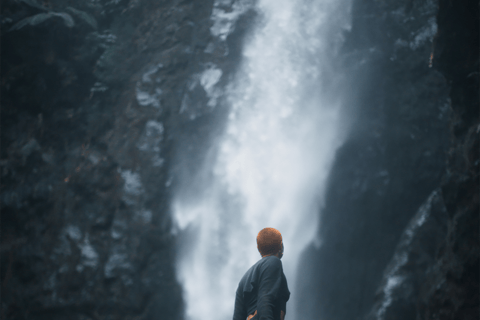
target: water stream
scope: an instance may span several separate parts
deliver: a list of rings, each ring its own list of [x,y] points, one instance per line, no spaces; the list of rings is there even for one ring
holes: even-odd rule
[[[331,0],[260,0],[256,2],[240,1],[230,3],[232,10],[226,11],[217,3],[212,15],[212,34],[224,41],[234,27],[236,19],[250,6],[258,13],[257,22],[244,46],[241,65],[233,80],[223,89],[222,94],[230,111],[224,133],[214,143],[210,157],[200,169],[202,191],[195,195],[179,192],[172,205],[178,229],[189,234],[191,239],[187,248],[182,248],[178,263],[178,277],[183,286],[186,305],[186,318],[190,320],[202,319],[221,320],[231,319],[233,313],[234,295],[238,282],[248,268],[260,258],[255,241],[256,234],[264,227],[276,227],[284,236],[285,254],[282,260],[292,297],[287,306],[287,319],[295,319],[296,270],[300,253],[312,241],[320,246],[315,237],[325,184],[335,151],[339,147],[344,129],[341,114],[341,76],[333,65],[334,58],[341,41],[341,29],[348,27],[349,1]]]

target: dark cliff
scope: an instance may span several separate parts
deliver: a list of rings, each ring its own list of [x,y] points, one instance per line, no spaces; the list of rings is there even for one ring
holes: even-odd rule
[[[175,256],[169,209],[170,187],[175,184],[169,174],[179,129],[190,117],[179,112],[188,77],[195,71],[203,56],[216,54],[222,59],[222,52],[202,53],[210,40],[211,2],[167,1],[17,1],[2,1],[1,66],[1,312],[2,319],[126,319],[181,318],[183,301],[173,266]],[[207,120],[201,117],[190,129],[198,135],[209,133],[194,130]],[[162,92],[151,83],[163,83]]]
[[[479,249],[479,164],[480,140],[479,104],[479,3],[475,1],[466,1],[460,4],[447,1],[440,1],[437,17],[438,31],[434,43],[433,65],[444,75],[450,87],[449,94],[452,115],[449,122],[450,139],[446,169],[439,187],[425,203],[411,222],[410,229],[406,230],[385,275],[378,301],[372,311],[371,315],[383,314],[383,319],[414,318],[419,319],[478,319],[480,314],[479,285],[480,278]],[[404,259],[399,263],[395,259]]]
[[[449,123],[450,138],[446,169],[439,187],[424,203],[405,231],[385,274],[377,298],[377,302],[370,314],[371,318],[390,319],[410,318],[423,319],[478,319],[480,313],[479,286],[480,276],[479,217],[480,213],[479,202],[480,129],[479,114],[479,3],[475,1],[456,2],[440,1],[437,15],[438,31],[435,37],[432,55],[434,67],[444,75],[449,85],[449,91],[451,115]]]
[[[419,310],[426,319],[477,319],[480,314],[479,303],[480,266],[479,219],[480,211],[479,202],[480,190],[479,183],[480,164],[479,73],[480,46],[479,19],[479,9],[480,5],[478,1],[453,2],[441,0],[439,4],[438,20],[439,30],[435,45],[438,51],[436,66],[450,83],[451,108],[453,115],[450,122],[450,140],[447,169],[440,187],[448,216],[446,237],[439,244],[440,248],[421,288]]]
[[[478,2],[422,1],[357,1],[353,2],[353,25],[345,43],[345,59],[354,83],[363,82],[353,96],[359,105],[352,135],[338,151],[330,179],[325,207],[321,211],[319,234],[322,240],[320,248],[310,247],[305,253],[304,277],[299,276],[300,283],[314,294],[298,297],[306,317],[328,319],[477,319],[479,312],[479,235],[478,178],[479,165],[478,20]]]

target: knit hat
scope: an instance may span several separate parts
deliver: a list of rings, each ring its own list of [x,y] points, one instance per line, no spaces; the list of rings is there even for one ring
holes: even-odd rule
[[[282,248],[282,236],[280,232],[276,229],[272,228],[263,228],[258,234],[256,239],[257,241],[257,247],[259,251],[262,256],[271,255],[277,254]]]

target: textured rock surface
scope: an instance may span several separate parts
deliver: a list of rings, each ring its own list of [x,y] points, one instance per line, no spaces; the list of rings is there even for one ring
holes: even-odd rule
[[[439,1],[439,11],[437,17],[439,31],[435,39],[435,58],[432,64],[443,73],[451,85],[450,93],[452,114],[450,123],[451,139],[446,172],[439,191],[427,200],[420,210],[430,209],[430,214],[426,216],[424,225],[415,229],[407,229],[391,263],[385,274],[384,282],[379,293],[379,301],[372,311],[373,319],[478,319],[480,312],[479,303],[479,274],[480,270],[479,257],[480,253],[479,242],[479,162],[479,135],[480,131],[479,116],[479,31],[478,27],[479,15],[479,4],[475,1],[469,1],[460,4],[447,1]],[[406,245],[404,240],[411,235],[411,243]],[[440,237],[431,238],[436,235],[444,235]],[[406,257],[401,262],[399,257]]]
[[[443,49],[438,48],[445,26],[436,24],[437,13],[442,16],[435,1],[353,1],[353,23],[351,32],[346,35],[345,52],[346,65],[352,70],[352,84],[361,83],[351,100],[358,104],[350,137],[337,153],[328,188],[326,204],[322,211],[319,233],[321,240],[320,248],[313,247],[305,252],[306,263],[304,277],[300,277],[300,283],[313,292],[312,296],[298,297],[306,317],[318,317],[324,319],[361,319],[369,314],[376,319],[416,319],[431,319],[421,308],[440,308],[417,302],[425,298],[425,272],[433,270],[447,232],[447,216],[437,217],[439,228],[429,227],[430,223],[425,224],[425,232],[421,227],[409,245],[405,245],[405,238],[412,218],[434,189],[438,189],[445,174],[449,137],[449,123],[457,118],[455,103],[455,85],[449,98],[449,76],[429,67],[443,64],[449,67],[456,61],[466,61],[466,57],[447,58],[455,61],[442,61],[444,55],[460,45],[442,43]],[[445,198],[445,183],[438,199],[450,210],[460,207],[457,200]],[[408,257],[409,262],[396,273],[392,271],[402,256]],[[444,23],[456,25],[463,24],[456,18],[446,14]],[[477,242],[474,230],[465,230],[465,236],[471,235],[467,242]],[[473,99],[467,108],[472,112],[475,108]],[[474,192],[474,187],[468,186],[469,192]]]
[[[185,121],[191,121],[187,112],[180,114],[184,92],[190,77],[200,65],[201,59],[208,59],[217,52],[203,53],[210,40],[212,1],[83,1],[78,3],[59,1],[10,1],[2,2],[2,40],[1,195],[1,243],[2,319],[127,319],[180,318],[182,313],[181,289],[174,274],[174,238],[170,235],[171,223],[168,204],[170,189],[175,183],[169,175],[175,142],[172,136],[178,139],[198,135],[196,123],[192,123],[189,133],[177,134]]]
[[[377,301],[367,319],[424,319],[420,306],[424,302],[422,296],[432,283],[426,282],[426,275],[432,272],[438,254],[447,235],[447,212],[440,189],[435,190],[421,207],[409,223],[403,234],[392,258],[384,273],[384,277],[377,293]]]
[[[480,312],[479,302],[480,262],[479,216],[480,176],[480,142],[479,67],[480,49],[478,24],[479,20],[479,1],[468,1],[460,3],[441,0],[438,16],[439,32],[435,43],[439,53],[437,57],[437,66],[451,84],[450,96],[453,115],[451,122],[451,140],[447,170],[441,188],[448,215],[448,231],[441,250],[437,255],[433,270],[428,276],[422,297],[421,312],[425,319],[478,319]]]
[[[338,152],[320,225],[321,245],[319,249],[313,247],[305,253],[309,262],[305,267],[307,277],[315,280],[303,280],[315,294],[311,297],[299,297],[307,316],[330,319],[477,319],[479,312],[479,246],[478,168],[479,162],[478,127],[478,2],[420,1],[354,1],[352,32],[347,36],[346,51],[356,59],[346,58],[355,71],[352,75],[353,83],[363,78],[364,86],[359,88],[356,97],[360,103],[352,136]]]

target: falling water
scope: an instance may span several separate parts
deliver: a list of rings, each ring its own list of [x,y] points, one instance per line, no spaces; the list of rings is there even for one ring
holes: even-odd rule
[[[341,41],[341,30],[348,25],[348,0],[259,0],[255,4],[244,1],[235,1],[230,11],[222,11],[218,5],[213,11],[212,34],[223,41],[234,26],[235,20],[251,6],[258,13],[257,22],[244,46],[241,65],[233,80],[224,88],[223,96],[230,111],[224,133],[212,147],[212,155],[202,168],[202,192],[195,195],[179,192],[172,205],[178,227],[191,236],[188,248],[184,248],[178,262],[178,275],[184,289],[187,319],[192,320],[206,318],[217,320],[232,319],[234,295],[238,282],[246,270],[260,258],[255,241],[256,234],[264,227],[273,227],[282,231],[285,247],[285,254],[282,260],[292,296],[287,306],[287,318],[294,320],[296,315],[294,303],[296,270],[301,251],[311,242],[317,243],[315,237],[324,186],[335,151],[341,141],[342,133],[340,87],[341,77],[333,66],[334,57]]]

